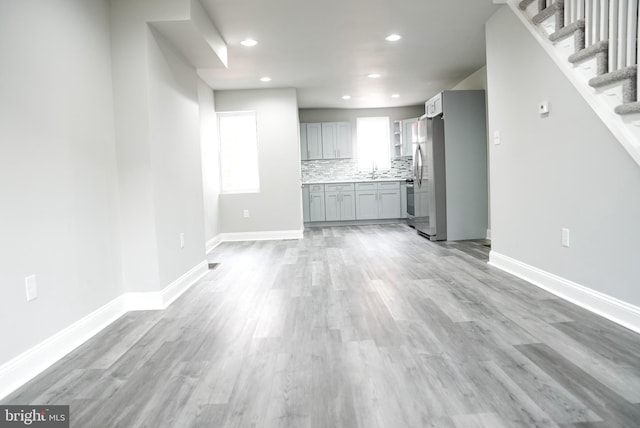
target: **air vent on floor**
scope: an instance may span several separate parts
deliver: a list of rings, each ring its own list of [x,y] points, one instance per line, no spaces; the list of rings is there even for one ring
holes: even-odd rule
[[[215,269],[221,264],[219,263],[208,263],[208,269],[211,270]]]

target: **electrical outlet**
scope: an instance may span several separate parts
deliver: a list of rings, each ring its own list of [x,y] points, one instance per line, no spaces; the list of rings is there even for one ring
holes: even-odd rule
[[[179,236],[180,244],[180,248],[183,249],[185,245],[185,235],[184,233],[180,233]]]
[[[245,218],[249,218],[250,216],[249,211],[248,209],[244,209],[243,212],[243,217]]]
[[[570,245],[570,233],[569,229],[565,228],[562,228],[562,246],[567,247],[571,246]]]
[[[538,108],[539,114],[543,116],[546,115],[548,115],[550,111],[549,102],[547,101],[543,101],[539,103]]]
[[[35,299],[38,297],[36,277],[35,275],[31,275],[25,278],[26,295],[27,301],[30,301]]]

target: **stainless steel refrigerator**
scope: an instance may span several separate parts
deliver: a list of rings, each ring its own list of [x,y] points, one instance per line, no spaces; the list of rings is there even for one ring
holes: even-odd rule
[[[418,233],[433,241],[448,240],[476,239],[486,237],[488,223],[487,156],[487,143],[485,101],[484,91],[444,91],[426,103],[426,114],[415,124],[418,137],[414,149],[414,226]]]

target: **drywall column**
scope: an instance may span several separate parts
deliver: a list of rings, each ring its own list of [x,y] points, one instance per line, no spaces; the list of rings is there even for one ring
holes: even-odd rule
[[[204,224],[199,125],[198,80],[195,70],[164,36],[150,27],[149,22],[185,22],[192,18],[192,0],[111,0],[112,51],[116,133],[121,206],[123,263],[125,290],[129,292],[144,292],[161,290],[205,259]]]
[[[208,250],[219,241],[220,228],[219,211],[220,178],[219,167],[219,147],[217,131],[217,124],[213,91],[204,81],[198,80],[198,96],[200,107],[200,137],[202,160],[205,236]]]

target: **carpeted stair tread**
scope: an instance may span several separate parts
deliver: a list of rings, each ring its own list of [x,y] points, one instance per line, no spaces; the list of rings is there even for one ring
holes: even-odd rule
[[[532,22],[537,25],[541,24],[541,23],[555,15],[558,12],[564,12],[564,0],[558,0],[553,4],[545,8],[539,13],[533,17]]]
[[[584,32],[585,28],[585,20],[579,20],[551,34],[549,38],[552,42],[556,42],[564,39],[573,35],[576,31],[580,31]]]
[[[595,77],[589,80],[589,85],[596,88],[616,83],[622,81],[626,79],[635,79],[637,75],[637,65],[634,65],[627,67]]]
[[[640,102],[630,102],[632,103],[628,103],[620,105],[615,108],[615,112],[620,115],[624,115],[640,113]]]
[[[622,100],[623,104],[633,103],[637,101],[637,73],[638,65],[633,65],[628,67],[600,75],[589,80],[589,85],[595,88],[598,88],[613,84],[620,83],[622,84]]]
[[[519,8],[522,10],[526,10],[526,8],[536,0],[522,0],[519,4]]]
[[[596,54],[604,52],[604,53],[608,53],[608,40],[604,40],[596,43],[569,56],[568,58],[569,62],[573,63],[577,63],[582,62],[595,56]]]

